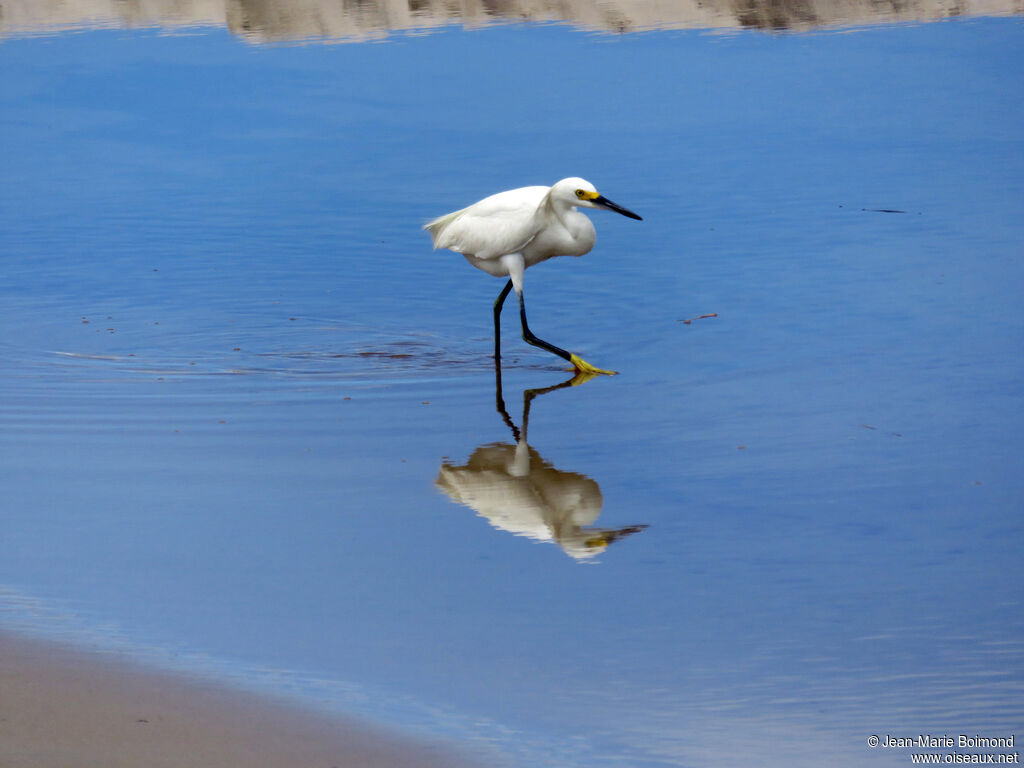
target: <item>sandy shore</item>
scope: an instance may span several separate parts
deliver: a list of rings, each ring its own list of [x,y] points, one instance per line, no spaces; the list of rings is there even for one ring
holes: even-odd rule
[[[0,765],[4,768],[289,768],[415,768],[469,766],[473,764],[435,745],[420,744],[362,726],[356,721],[339,721],[195,679],[147,670],[106,655],[81,652],[0,632]]]

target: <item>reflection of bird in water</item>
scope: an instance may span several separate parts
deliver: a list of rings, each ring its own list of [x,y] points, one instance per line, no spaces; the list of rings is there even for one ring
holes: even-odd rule
[[[566,178],[549,187],[533,186],[510,190],[492,195],[465,208],[435,219],[423,226],[431,235],[435,249],[446,248],[464,255],[472,265],[495,276],[510,277],[494,304],[495,360],[500,359],[500,312],[509,291],[514,288],[519,300],[523,340],[553,353],[572,363],[577,371],[592,373],[614,373],[594,367],[576,355],[536,337],[528,328],[523,293],[524,274],[527,267],[556,256],[582,256],[593,248],[597,237],[593,224],[578,208],[594,208],[614,211],[639,221],[641,217],[600,195],[592,184],[581,178]]]
[[[538,395],[578,383],[587,376],[582,374],[555,386],[524,391],[523,426],[521,433],[507,414],[501,392],[501,374],[497,367],[497,407],[512,431],[517,444],[495,443],[478,447],[464,466],[455,466],[446,461],[442,465],[435,483],[455,501],[470,507],[499,529],[540,541],[554,541],[568,554],[578,560],[588,559],[603,551],[610,543],[648,527],[643,525],[620,528],[601,528],[593,525],[601,513],[603,498],[598,483],[585,475],[556,469],[527,444],[526,435],[531,402]]]

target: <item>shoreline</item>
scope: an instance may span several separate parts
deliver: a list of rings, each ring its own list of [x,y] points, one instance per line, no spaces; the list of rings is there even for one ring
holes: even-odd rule
[[[224,684],[189,675],[150,669],[110,652],[85,650],[0,629],[0,764],[6,768],[83,768],[102,764],[106,768],[238,768],[304,768],[415,768],[470,768],[481,765],[458,753],[458,746],[408,737],[352,718],[334,717],[267,696],[233,689]]]

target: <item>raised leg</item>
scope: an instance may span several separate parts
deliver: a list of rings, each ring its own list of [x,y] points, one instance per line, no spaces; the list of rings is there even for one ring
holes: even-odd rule
[[[617,372],[604,370],[591,365],[576,355],[536,337],[528,327],[523,292],[518,293],[523,340],[530,344],[539,347],[559,356],[571,363],[577,371],[583,373],[606,374],[613,374]]]
[[[572,362],[572,354],[535,336],[529,328],[526,315],[524,295],[521,292],[518,297],[520,306],[520,313],[522,329],[522,336],[525,341],[530,344],[544,349],[563,358],[568,361]]]

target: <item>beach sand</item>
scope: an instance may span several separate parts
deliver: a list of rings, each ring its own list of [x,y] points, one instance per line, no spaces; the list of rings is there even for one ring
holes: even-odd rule
[[[357,720],[339,720],[194,678],[149,670],[111,655],[87,652],[0,632],[0,765],[4,768],[310,768],[468,768],[474,764],[446,745],[418,743],[362,724]]]

